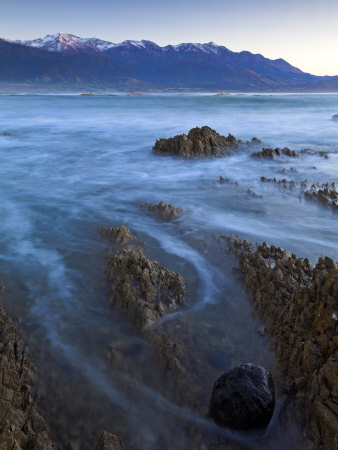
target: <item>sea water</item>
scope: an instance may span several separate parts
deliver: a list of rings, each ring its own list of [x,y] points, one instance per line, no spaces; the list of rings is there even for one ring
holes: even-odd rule
[[[215,379],[204,380],[206,403],[216,377],[235,365],[246,362],[263,363],[273,370],[274,362],[266,339],[258,335],[259,319],[254,317],[244,291],[231,269],[235,262],[217,242],[214,236],[236,235],[254,242],[266,242],[285,248],[315,263],[320,256],[338,257],[338,235],[337,212],[305,198],[299,189],[287,189],[259,181],[261,176],[322,183],[338,181],[338,123],[329,119],[338,111],[338,95],[324,94],[253,95],[169,94],[146,94],[138,96],[118,95],[114,96],[46,95],[0,96],[0,277],[7,288],[4,302],[12,316],[19,316],[34,356],[41,366],[38,395],[53,436],[63,448],[92,448],[102,430],[120,433],[130,448],[154,449],[191,448],[191,432],[223,437],[246,448],[273,448],[289,446],[295,439],[281,430],[277,414],[263,441],[231,436],[213,426],[211,421],[191,408],[183,410],[161,390],[149,384],[142,376],[149,346],[121,314],[108,306],[108,291],[104,277],[105,260],[110,245],[100,237],[97,227],[127,225],[145,241],[148,255],[185,277],[189,303],[181,317],[195,329],[195,337],[180,335],[212,368]],[[191,160],[153,154],[152,147],[157,139],[187,132],[193,127],[207,125],[224,135],[230,133],[243,140],[257,137],[268,147],[285,147],[328,152],[329,158],[304,154],[297,158],[283,157],[273,160],[258,160],[250,157],[251,149],[224,158]],[[157,203],[162,200],[183,209],[179,223],[161,223],[139,207],[142,202]],[[107,362],[106,353],[110,343],[133,347],[129,357],[133,373],[122,373]],[[230,179],[231,183],[219,183],[219,176]],[[260,197],[248,196],[247,189],[255,191]],[[1,136],[7,130],[12,136]],[[225,448],[222,441],[217,448]]]

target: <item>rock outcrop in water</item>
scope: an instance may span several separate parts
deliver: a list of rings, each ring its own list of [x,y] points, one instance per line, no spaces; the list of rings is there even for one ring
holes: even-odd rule
[[[174,207],[172,204],[166,204],[166,203],[162,201],[157,204],[147,203],[143,203],[141,204],[141,208],[146,209],[152,213],[157,217],[163,220],[168,221],[174,220],[178,218],[182,212],[182,210],[183,209]]]
[[[336,210],[338,210],[338,194],[337,187],[335,183],[326,183],[321,185],[314,184],[311,188],[304,193],[305,197],[310,200],[315,200],[319,201],[323,205],[331,207]]]
[[[336,121],[338,122],[338,114],[336,114],[332,116],[331,120]]]
[[[137,240],[135,236],[131,233],[128,227],[124,225],[119,226],[121,227],[99,227],[99,231],[102,236],[112,241],[115,245],[122,246],[132,244],[136,244]]]
[[[251,154],[251,157],[259,159],[274,159],[278,157],[284,156],[293,157],[298,157],[299,155],[297,152],[286,147],[284,148],[274,148],[276,149],[268,148],[264,148],[260,151],[255,152]]]
[[[279,365],[287,391],[292,398],[301,420],[305,417],[305,431],[319,449],[337,448],[338,408],[338,266],[331,258],[320,258],[314,267],[307,259],[299,258],[284,250],[264,243],[257,247],[246,241],[230,239],[230,249],[236,252],[239,258],[239,272],[243,276],[246,288],[264,322],[279,361]]]
[[[124,450],[124,448],[123,444],[117,436],[113,434],[107,432],[103,432],[95,448],[95,450]]]
[[[153,148],[154,152],[159,155],[173,155],[182,156],[186,158],[193,158],[216,157],[230,155],[239,147],[259,144],[260,142],[257,138],[253,138],[252,141],[244,143],[230,134],[226,137],[219,134],[214,130],[207,126],[200,127],[202,128],[197,127],[190,130],[188,134],[177,135],[172,138],[157,140]]]
[[[51,450],[55,448],[47,435],[45,423],[43,419],[39,414],[35,403],[31,396],[29,383],[33,364],[30,358],[23,342],[18,335],[15,327],[9,319],[3,309],[0,307],[0,413],[1,426],[0,427],[0,449],[31,450]]]
[[[319,156],[324,158],[327,159],[329,158],[328,153],[323,151],[316,151],[309,149],[304,149],[300,151],[302,152],[300,153],[305,154],[313,156]]]
[[[216,423],[235,429],[248,430],[265,428],[269,423],[273,414],[275,402],[275,397],[274,386],[272,376],[265,368],[252,364],[246,364],[234,368],[220,377],[215,383],[212,392],[210,412]]]
[[[7,131],[3,132],[4,133],[1,135],[6,136],[8,137],[11,136],[11,133]]]
[[[131,322],[139,328],[142,328],[161,318],[167,314],[175,312],[184,304],[185,284],[182,276],[167,269],[161,266],[157,261],[147,258],[141,248],[128,248],[122,248],[118,251],[110,256],[107,265],[106,277],[110,287],[110,303],[125,312]],[[124,240],[126,244],[138,241],[124,225],[123,230],[123,238],[121,238],[121,227],[115,229],[111,228],[110,235],[114,237],[119,245]]]

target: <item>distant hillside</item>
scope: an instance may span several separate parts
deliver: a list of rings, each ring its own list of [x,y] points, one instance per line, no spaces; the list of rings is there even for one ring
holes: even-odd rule
[[[161,47],[151,41],[127,41],[117,44],[95,38],[83,38],[63,33],[59,33],[30,41],[11,41],[0,39],[0,82],[2,86],[7,83],[22,83],[32,86],[48,87],[49,86],[87,87],[92,89],[173,90],[189,89],[193,90],[216,91],[222,90],[283,92],[288,91],[338,91],[338,77],[318,77],[304,72],[281,59],[272,60],[249,52],[233,52],[223,46],[219,46],[213,43],[201,44],[186,43]]]

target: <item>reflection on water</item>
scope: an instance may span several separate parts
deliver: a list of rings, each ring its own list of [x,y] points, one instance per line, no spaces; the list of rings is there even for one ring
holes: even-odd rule
[[[286,248],[313,261],[324,254],[337,259],[338,233],[336,213],[304,198],[298,189],[285,189],[259,182],[261,176],[322,182],[337,181],[338,155],[336,148],[338,126],[328,119],[336,112],[337,95],[216,96],[206,95],[146,95],[139,97],[100,97],[54,96],[0,97],[0,134],[8,129],[13,136],[0,136],[1,172],[0,272],[8,287],[6,303],[9,310],[22,317],[31,349],[40,366],[40,379],[37,389],[53,434],[64,448],[91,448],[103,429],[117,433],[126,440],[128,447],[137,449],[176,448],[262,448],[292,448],[293,435],[282,431],[277,412],[266,435],[257,439],[231,435],[225,430],[218,430],[207,418],[209,396],[214,381],[221,373],[237,364],[248,362],[262,363],[273,370],[274,364],[265,339],[256,332],[259,324],[252,315],[244,293],[230,269],[236,263],[213,238],[211,233],[235,233],[254,241],[266,241]],[[155,325],[197,357],[195,382],[186,381],[187,397],[179,399],[174,385],[161,377],[152,346],[127,323],[124,316],[108,307],[104,268],[110,245],[100,239],[96,228],[101,225],[117,225],[125,223],[147,243],[147,254],[186,277],[188,303],[185,311]],[[329,159],[308,155],[271,161],[253,160],[246,151],[227,158],[193,161],[152,155],[151,148],[156,139],[186,132],[195,125],[208,125],[223,134],[231,133],[245,140],[255,135],[267,145],[329,151]],[[160,223],[139,208],[141,202],[172,202],[185,211],[178,223]],[[235,181],[239,184],[219,184],[220,176]],[[263,197],[255,198],[247,194],[248,187]],[[286,174],[281,171],[292,167],[297,169]]]

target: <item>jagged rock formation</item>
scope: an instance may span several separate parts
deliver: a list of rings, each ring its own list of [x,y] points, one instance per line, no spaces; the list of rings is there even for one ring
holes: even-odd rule
[[[131,245],[135,245],[139,242],[136,238],[130,231],[128,227],[124,225],[119,226],[121,227],[99,227],[99,231],[102,236],[112,241],[115,245],[122,246]]]
[[[234,181],[228,178],[223,178],[225,177],[220,176],[219,181],[220,183],[225,184],[230,184],[238,186],[240,184],[236,181]]]
[[[215,157],[230,155],[239,147],[259,144],[260,142],[257,138],[253,138],[251,142],[244,142],[235,138],[235,137],[230,134],[226,137],[219,134],[214,130],[207,126],[200,127],[202,128],[197,127],[190,130],[188,135],[184,134],[178,135],[172,138],[157,140],[153,148],[154,152],[159,155],[171,155],[182,156],[186,158],[192,158]]]
[[[271,373],[264,368],[253,364],[246,364],[234,368],[220,377],[214,384],[211,397],[210,412],[216,423],[235,429],[240,429],[245,430],[265,428],[269,423],[273,414],[275,403],[275,396],[273,380]]]
[[[35,403],[31,396],[29,383],[33,365],[26,348],[23,342],[18,335],[15,327],[6,314],[4,310],[0,306],[0,417],[0,449],[3,450],[13,449],[18,450],[51,450],[55,448],[48,436],[44,420],[39,414]]]
[[[274,183],[280,185],[278,186],[294,188],[295,187],[300,183],[298,183],[292,180],[282,179],[277,179],[276,177],[272,178],[267,178],[264,176],[263,175],[260,179],[261,182],[266,183]],[[308,183],[308,181],[306,180],[302,182],[299,184],[303,187],[306,187]]]
[[[302,155],[303,154],[307,154],[313,156],[319,156],[324,158],[327,159],[329,158],[328,153],[323,151],[316,151],[309,149],[305,149],[301,150]]]
[[[95,448],[95,450],[124,450],[124,448],[123,444],[117,436],[113,434],[107,432],[103,432]]]
[[[338,412],[338,265],[330,258],[320,258],[314,267],[307,259],[299,258],[284,250],[264,243],[256,247],[247,241],[241,241],[237,239],[229,239],[229,246],[239,257],[239,273],[243,276],[246,288],[258,312],[262,317],[279,361],[279,366],[288,392],[292,399],[301,419],[306,420],[305,431],[319,449],[337,448]]]
[[[266,183],[271,183],[276,184],[280,187],[287,188],[294,188],[299,187],[303,193],[306,199],[311,200],[315,200],[326,206],[332,207],[334,210],[338,210],[338,193],[336,183],[326,183],[322,184],[314,183],[310,183],[307,179],[299,182],[292,180],[272,178],[267,178],[263,175],[260,179],[261,182]]]
[[[274,159],[281,156],[298,157],[299,155],[297,152],[286,147],[284,148],[274,148],[276,149],[268,148],[264,148],[260,151],[255,152],[251,154],[251,157],[259,159]]]
[[[320,185],[316,184],[312,185],[310,189],[304,192],[305,198],[312,200],[316,200],[326,206],[329,206],[336,210],[338,209],[338,194],[337,187],[335,183],[327,183]]]
[[[172,204],[166,204],[166,203],[162,201],[157,204],[147,203],[145,203],[141,204],[141,208],[146,209],[162,220],[169,221],[177,219],[180,215],[183,209],[174,207]]]
[[[110,285],[110,303],[126,313],[130,321],[138,327],[143,328],[167,314],[177,311],[182,305],[184,301],[185,288],[185,284],[182,276],[163,267],[156,261],[148,259],[144,254],[143,250],[139,248],[122,248],[117,252],[112,254],[109,259],[107,265],[106,278]],[[124,226],[116,229],[110,229],[110,235],[119,245],[122,242],[128,243],[137,241],[128,228]]]

